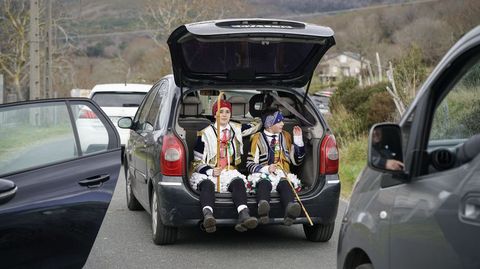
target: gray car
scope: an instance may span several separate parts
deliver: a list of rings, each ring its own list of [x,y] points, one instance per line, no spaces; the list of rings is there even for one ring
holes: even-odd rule
[[[399,124],[377,124],[371,130],[369,140],[368,167],[359,175],[342,222],[338,250],[337,268],[480,268],[480,257],[478,247],[480,236],[480,130],[480,27],[476,27],[462,38],[446,55],[428,78]]]
[[[130,129],[130,139],[125,152],[125,168],[127,184],[127,205],[130,210],[144,209],[151,214],[153,239],[156,244],[170,244],[176,241],[179,226],[198,226],[203,218],[199,201],[199,192],[191,187],[189,180],[192,170],[193,150],[198,132],[214,123],[211,109],[221,90],[232,105],[232,121],[247,123],[260,115],[264,109],[273,107],[283,111],[285,128],[290,133],[295,125],[299,125],[303,131],[307,154],[302,165],[294,171],[303,181],[303,190],[298,193],[314,224],[309,226],[306,216],[302,214],[294,223],[304,225],[306,239],[323,243],[332,237],[340,192],[340,181],[338,175],[338,152],[335,139],[325,120],[308,95],[308,86],[317,63],[328,49],[335,44],[333,32],[330,28],[284,20],[250,19],[233,19],[186,24],[173,31],[168,41],[172,59],[173,74],[162,78],[147,95],[133,119],[120,118],[119,125]],[[234,226],[238,221],[230,193],[217,193],[215,217],[219,226]],[[270,224],[282,224],[284,216],[278,195],[272,194],[270,217]],[[250,137],[244,137],[242,163],[238,170],[246,174],[245,162],[250,146]],[[257,204],[254,195],[248,195],[248,206],[253,215],[257,215]]]

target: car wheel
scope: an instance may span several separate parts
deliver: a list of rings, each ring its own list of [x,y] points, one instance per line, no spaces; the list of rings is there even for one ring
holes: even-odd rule
[[[126,195],[127,205],[128,209],[134,211],[143,209],[143,208],[134,195],[132,189],[132,183],[131,185],[132,180],[132,176],[130,173],[128,168],[127,167],[125,168],[126,188]],[[124,165],[127,166],[127,163]]]
[[[354,268],[357,269],[372,269],[374,268],[372,264],[368,263],[364,264],[362,264]]]
[[[334,229],[335,223],[331,223],[327,224],[313,224],[315,225],[311,226],[308,224],[304,224],[303,227],[305,235],[307,240],[314,242],[325,242],[329,241],[333,233]]]
[[[152,228],[153,236],[153,240],[155,244],[159,245],[172,244],[176,242],[178,230],[176,227],[165,226],[162,222],[159,215],[158,210],[158,198],[155,190],[154,189],[152,195],[151,212]]]

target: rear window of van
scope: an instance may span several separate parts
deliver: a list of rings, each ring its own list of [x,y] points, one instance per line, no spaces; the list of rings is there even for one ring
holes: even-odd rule
[[[92,100],[96,102],[99,106],[104,107],[139,107],[139,106],[146,94],[142,92],[128,93],[122,92],[97,92],[92,96]]]

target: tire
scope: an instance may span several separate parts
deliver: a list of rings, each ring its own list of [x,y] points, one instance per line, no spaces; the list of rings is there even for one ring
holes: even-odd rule
[[[362,264],[354,268],[357,269],[374,269],[373,265],[369,263],[364,263],[366,264]]]
[[[335,223],[330,223],[328,224],[313,224],[315,225],[311,226],[308,224],[303,224],[303,227],[305,235],[307,240],[314,242],[325,242],[329,241],[333,234]]]
[[[155,190],[153,190],[152,197],[151,210],[152,232],[153,238],[153,242],[157,245],[163,245],[176,243],[175,242],[177,238],[178,228],[176,227],[165,226],[162,222],[160,216],[158,212],[159,211],[158,206],[158,200],[157,195]]]
[[[142,210],[143,208],[141,204],[138,201],[133,192],[131,184],[132,179],[132,175],[130,173],[126,162],[125,164],[125,168],[126,188],[126,194],[127,208],[132,211]]]

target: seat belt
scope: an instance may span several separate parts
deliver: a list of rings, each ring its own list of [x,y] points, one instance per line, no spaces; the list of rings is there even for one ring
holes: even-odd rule
[[[275,93],[270,95],[279,103],[286,108],[297,117],[304,121],[306,123],[311,126],[313,126],[306,118],[293,107],[286,102],[284,101]]]

